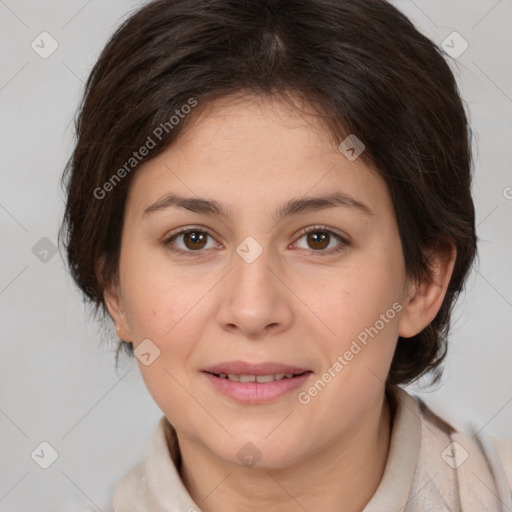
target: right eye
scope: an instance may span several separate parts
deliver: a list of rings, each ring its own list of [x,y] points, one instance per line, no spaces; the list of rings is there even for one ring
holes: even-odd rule
[[[182,230],[170,236],[163,241],[163,245],[168,248],[172,252],[188,256],[197,256],[193,253],[198,253],[206,247],[208,237],[213,237],[209,232],[202,229],[192,228]],[[181,238],[182,240],[182,248],[176,247],[175,241]],[[216,246],[214,242],[214,244],[212,248]]]

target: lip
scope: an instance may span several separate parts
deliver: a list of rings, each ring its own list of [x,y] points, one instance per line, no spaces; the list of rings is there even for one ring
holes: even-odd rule
[[[204,372],[219,374],[222,373],[229,373],[241,375],[267,375],[281,373],[292,373],[296,374],[311,371],[309,369],[273,362],[267,362],[255,364],[239,360],[235,361],[225,362],[203,369]]]
[[[264,383],[251,382],[241,383],[218,377],[210,373],[203,372],[204,375],[218,392],[233,399],[238,402],[245,404],[261,404],[275,401],[284,395],[300,387],[313,374],[310,372],[303,373],[292,378],[286,378],[281,380]]]
[[[261,404],[275,401],[303,385],[306,380],[313,374],[311,370],[279,363],[269,363],[253,364],[241,361],[232,361],[213,366],[203,370],[202,373],[218,392],[242,404]],[[267,375],[279,373],[289,373],[300,374],[293,377],[266,383],[250,382],[242,383],[219,377],[215,374],[230,373],[241,375]]]

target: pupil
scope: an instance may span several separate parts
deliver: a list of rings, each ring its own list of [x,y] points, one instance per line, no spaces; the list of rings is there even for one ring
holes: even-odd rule
[[[192,242],[193,248],[197,249],[198,248],[202,248],[204,245],[204,243],[198,247],[196,243],[204,242],[206,238],[204,233],[198,232],[190,232],[185,235],[185,236],[187,240],[192,240]]]
[[[320,239],[320,247],[313,247],[317,249],[322,249],[328,246],[328,240],[329,236],[327,233],[323,232],[316,232],[314,233],[310,233],[308,236],[308,243],[312,242],[313,246],[318,243],[318,239]]]

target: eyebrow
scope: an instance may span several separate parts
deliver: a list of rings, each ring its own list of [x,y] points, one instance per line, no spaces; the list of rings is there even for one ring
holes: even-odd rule
[[[340,207],[351,208],[370,216],[375,215],[372,211],[366,204],[343,192],[339,191],[325,196],[293,198],[276,210],[273,215],[274,220],[278,221],[285,217],[329,208],[336,207]],[[219,216],[229,219],[231,216],[229,211],[226,207],[214,200],[195,197],[185,197],[174,194],[167,194],[145,209],[143,213],[144,218],[155,212],[165,210],[169,208],[179,208],[188,210],[195,213]]]

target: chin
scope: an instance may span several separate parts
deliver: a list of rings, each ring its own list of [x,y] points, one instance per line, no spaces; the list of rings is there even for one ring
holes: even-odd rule
[[[243,468],[258,470],[283,469],[294,465],[300,462],[304,454],[298,451],[296,447],[301,445],[300,441],[290,442],[290,436],[287,439],[277,438],[271,441],[263,436],[259,437],[255,436],[249,437],[246,435],[231,441],[220,450],[211,449],[219,457],[229,463],[237,466]],[[232,447],[236,447],[234,454]]]

